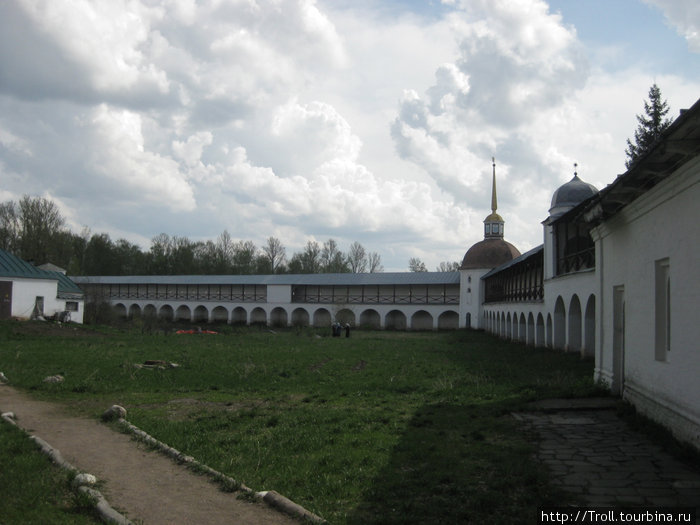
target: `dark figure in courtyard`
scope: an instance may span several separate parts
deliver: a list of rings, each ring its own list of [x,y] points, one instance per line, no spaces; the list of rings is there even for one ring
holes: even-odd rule
[[[345,334],[346,338],[349,338],[350,336],[350,327],[349,323],[346,323],[345,328]]]

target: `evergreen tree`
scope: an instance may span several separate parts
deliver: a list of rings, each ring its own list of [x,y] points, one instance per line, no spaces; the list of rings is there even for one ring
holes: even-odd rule
[[[637,158],[644,154],[657,139],[671,124],[671,120],[665,118],[669,110],[667,102],[662,99],[660,88],[654,83],[648,93],[649,100],[644,102],[644,115],[637,115],[636,117],[639,124],[635,132],[634,143],[627,139],[626,156],[627,154],[626,167],[628,168],[634,163]]]

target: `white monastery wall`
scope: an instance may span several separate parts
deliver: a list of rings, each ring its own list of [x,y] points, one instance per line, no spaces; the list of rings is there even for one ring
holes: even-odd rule
[[[673,429],[683,439],[700,445],[700,328],[698,313],[700,302],[700,279],[698,273],[700,266],[700,231],[697,208],[700,202],[700,160],[696,160],[683,167],[683,171],[662,182],[625,207],[622,211],[594,230],[597,246],[601,304],[598,315],[599,353],[596,360],[596,377],[610,384],[615,392],[620,393],[641,411]]]

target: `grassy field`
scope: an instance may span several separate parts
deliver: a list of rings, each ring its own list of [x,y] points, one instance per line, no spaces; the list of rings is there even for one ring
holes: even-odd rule
[[[538,504],[562,504],[566,497],[549,483],[545,470],[532,460],[532,443],[508,414],[530,400],[552,397],[586,396],[598,393],[592,380],[592,363],[573,355],[504,342],[480,332],[353,332],[351,339],[320,337],[312,330],[225,329],[224,334],[207,336],[143,335],[135,330],[54,328],[49,325],[18,329],[18,324],[1,324],[0,329],[0,368],[15,385],[32,391],[39,397],[65,402],[86,415],[97,416],[114,402],[127,407],[129,420],[157,438],[259,491],[274,489],[335,524],[408,523],[532,523]],[[147,360],[165,360],[182,366],[160,370],[135,367]],[[65,375],[65,382],[55,385],[42,383],[43,377],[55,374]]]
[[[79,496],[70,489],[69,474],[52,464],[49,459],[38,451],[38,447],[28,439],[24,432],[4,422],[0,422],[0,510],[0,522],[4,524],[20,524],[85,525],[101,523],[86,496]]]

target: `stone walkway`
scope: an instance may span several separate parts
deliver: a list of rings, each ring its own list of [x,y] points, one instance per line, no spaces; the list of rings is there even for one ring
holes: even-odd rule
[[[548,467],[554,479],[565,490],[573,494],[584,506],[637,507],[700,507],[700,472],[676,459],[655,444],[646,436],[629,428],[618,416],[614,409],[616,401],[612,399],[590,400],[580,399],[543,402],[532,406],[532,411],[517,413],[512,415],[540,436],[537,458]]]

